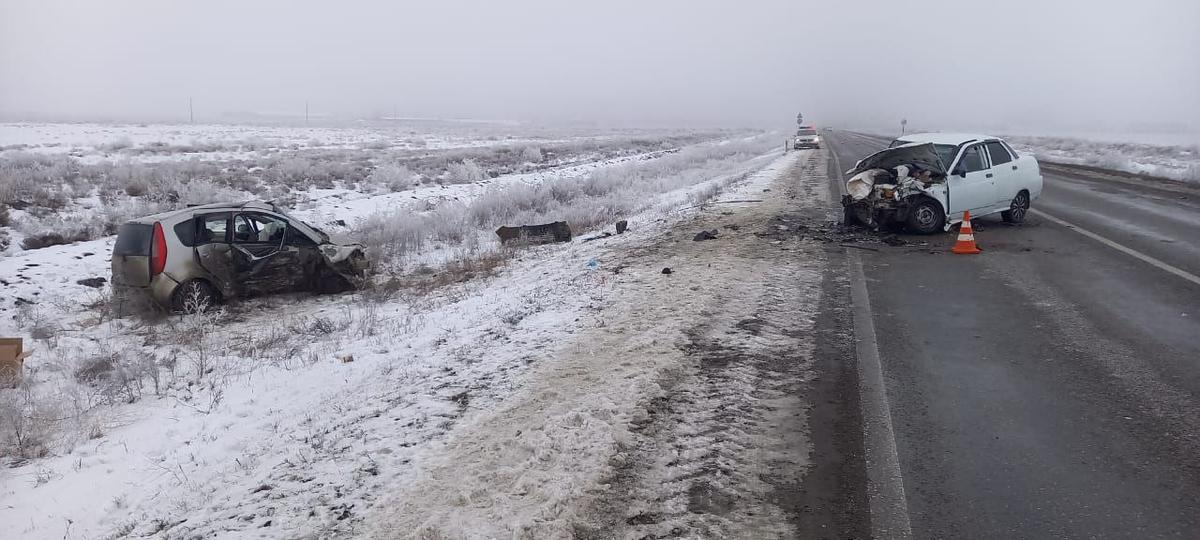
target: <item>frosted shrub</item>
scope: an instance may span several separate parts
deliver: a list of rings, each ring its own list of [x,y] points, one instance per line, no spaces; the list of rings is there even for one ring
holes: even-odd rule
[[[43,394],[28,383],[22,383],[17,389],[0,391],[0,457],[10,460],[15,463],[48,455],[52,444],[58,419],[62,414],[61,408],[54,397]]]
[[[383,164],[376,167],[368,176],[366,180],[369,184],[377,186],[384,186],[393,193],[410,189],[416,184],[416,175],[404,165],[394,164]]]
[[[448,167],[446,175],[447,182],[453,184],[459,184],[477,182],[488,178],[486,173],[473,159],[466,159],[456,163],[451,163]]]
[[[58,209],[66,205],[68,199],[63,190],[63,185],[76,174],[79,168],[76,162],[67,156],[49,156],[24,152],[8,153],[0,159],[0,203],[19,208],[28,206]]]
[[[426,217],[424,229],[428,231],[433,240],[451,243],[460,243],[473,230],[466,207],[458,202],[441,206]]]
[[[133,143],[131,139],[127,137],[123,137],[97,145],[96,147],[99,151],[107,153],[115,152],[133,147]]]
[[[84,220],[52,214],[42,218],[27,216],[16,223],[15,228],[27,236],[21,243],[22,249],[30,250],[82,241],[91,240],[99,235],[97,220]]]
[[[719,145],[706,145],[663,156],[655,160],[599,169],[584,179],[571,178],[549,181],[536,185],[517,183],[489,189],[467,205],[456,203],[443,205],[423,211],[401,210],[375,214],[357,224],[356,235],[368,248],[372,257],[385,265],[434,245],[451,247],[478,240],[497,226],[529,224],[566,220],[576,233],[607,225],[614,220],[648,208],[659,195],[681,189],[694,189],[689,199],[694,203],[707,201],[719,193],[721,187],[733,181],[736,173],[744,170],[746,160],[774,147],[774,141],[760,138]],[[462,162],[474,164],[473,160],[466,159]]]
[[[176,207],[181,207],[191,204],[206,204],[216,202],[236,202],[247,198],[245,194],[205,179],[197,178],[186,182],[175,180],[165,184],[168,194],[173,193],[177,203]]]
[[[541,148],[534,146],[526,146],[521,153],[521,157],[524,161],[532,163],[539,163],[543,161],[544,157]]]

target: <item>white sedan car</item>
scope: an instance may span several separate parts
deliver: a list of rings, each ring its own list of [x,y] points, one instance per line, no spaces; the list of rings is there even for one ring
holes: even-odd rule
[[[847,193],[842,199],[847,223],[860,222],[875,228],[900,223],[913,232],[927,234],[947,229],[962,220],[963,211],[969,211],[974,218],[999,213],[1006,222],[1017,223],[1023,221],[1031,202],[1042,193],[1043,179],[1036,159],[1029,155],[1020,155],[1000,138],[983,135],[936,133],[909,134],[893,141],[889,148],[861,160],[848,172]]]

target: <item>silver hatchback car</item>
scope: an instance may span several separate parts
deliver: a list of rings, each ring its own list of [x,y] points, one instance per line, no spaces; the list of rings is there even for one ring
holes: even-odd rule
[[[188,310],[226,299],[291,291],[338,292],[353,288],[369,266],[362,245],[333,238],[318,229],[287,215],[271,203],[248,202],[208,204],[149,216],[131,221],[120,227],[112,256],[112,281],[115,292],[124,295],[143,293],[160,305],[176,310]]]

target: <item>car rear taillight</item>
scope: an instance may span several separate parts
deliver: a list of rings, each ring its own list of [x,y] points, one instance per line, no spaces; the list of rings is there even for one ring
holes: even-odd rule
[[[163,272],[166,264],[167,254],[167,247],[164,232],[160,222],[155,222],[153,229],[153,235],[151,248],[150,267],[150,273],[152,277]]]

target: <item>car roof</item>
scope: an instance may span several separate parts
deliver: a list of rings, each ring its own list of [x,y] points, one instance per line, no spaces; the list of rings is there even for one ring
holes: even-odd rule
[[[184,208],[169,211],[133,219],[129,222],[136,223],[151,224],[157,221],[167,221],[184,214],[189,214],[199,210],[239,210],[248,209],[263,210],[275,212],[281,212],[273,203],[258,201],[245,201],[243,202],[228,202],[212,203],[200,205],[190,205]]]
[[[920,133],[908,134],[898,137],[897,140],[912,142],[943,144],[960,145],[971,141],[994,140],[999,138],[997,137],[981,134],[959,133],[950,133],[930,132],[928,133]]]

